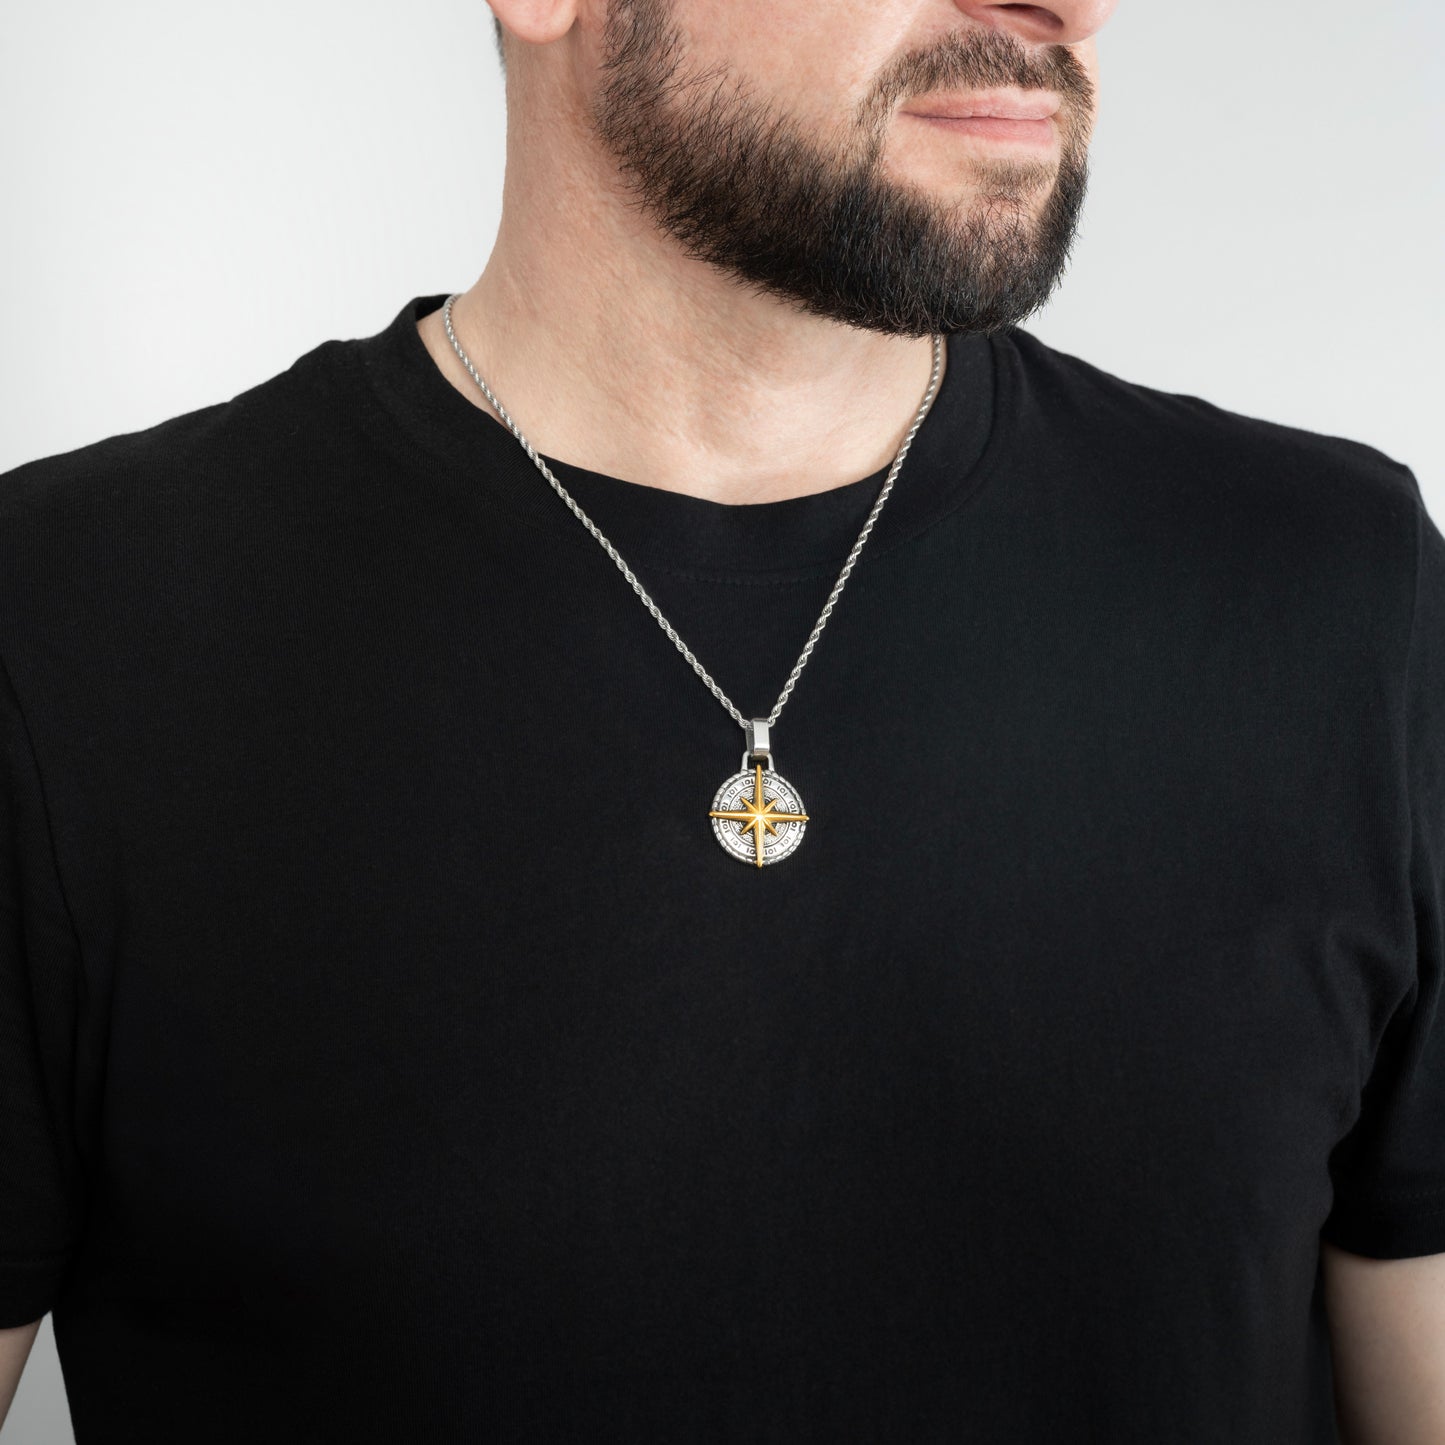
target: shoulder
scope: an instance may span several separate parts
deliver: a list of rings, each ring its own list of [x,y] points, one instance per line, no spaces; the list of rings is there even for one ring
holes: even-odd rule
[[[325,341],[288,366],[232,397],[0,472],[0,657],[24,672],[27,657],[47,658],[46,667],[78,668],[84,656],[110,657],[172,637],[188,617],[214,615],[219,605],[237,615],[270,571],[305,568],[310,542],[337,516],[364,446],[349,342]]]
[[[1305,428],[1230,409],[1197,395],[1167,390],[1115,374],[1083,358],[1052,347],[1021,328],[1009,328],[1002,342],[1014,370],[1017,404],[1032,439],[1054,449],[1058,460],[1136,503],[1169,509],[1190,525],[1206,518],[1218,524],[1250,526],[1259,537],[1283,542],[1291,533],[1302,545],[1327,546],[1332,538],[1355,544],[1372,537],[1397,556],[1412,555],[1425,510],[1420,487],[1410,466],[1375,446],[1347,436]]]
[[[275,463],[296,461],[309,448],[326,447],[328,423],[342,412],[334,403],[347,383],[346,342],[325,341],[282,370],[232,397],[181,413],[144,428],[108,436],[26,462],[0,473],[0,536],[13,545],[17,538],[49,527],[118,525],[138,515],[153,523],[170,506],[214,503],[235,491],[240,477],[260,486]]]
[[[169,417],[143,429],[107,436],[69,450],[37,458],[0,474],[0,607],[31,590],[117,591],[135,576],[157,579],[182,558],[215,555],[212,544],[229,537],[238,549],[281,536],[300,511],[323,511],[325,489],[348,471],[343,454],[358,447],[356,379],[352,342],[328,339],[283,369],[229,398]]]

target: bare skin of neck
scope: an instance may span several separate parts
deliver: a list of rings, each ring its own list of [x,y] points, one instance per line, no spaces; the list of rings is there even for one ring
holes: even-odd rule
[[[628,205],[583,127],[552,114],[545,125],[509,125],[502,217],[496,243],[481,277],[453,304],[453,326],[461,345],[529,442],[540,454],[629,481],[727,504],[761,503],[825,491],[872,475],[890,464],[917,414],[932,373],[932,339],[863,332],[750,292],[729,276],[692,259]],[[445,378],[500,425],[504,425],[452,348],[437,310],[417,324],[420,336]],[[508,105],[526,105],[526,95],[511,93]]]
[[[709,318],[694,306],[698,319],[690,331],[675,320],[659,332],[629,324],[620,297],[583,312],[571,305],[575,273],[561,286],[538,280],[532,303],[516,300],[517,280],[505,279],[495,255],[483,277],[452,305],[453,330],[467,355],[534,448],[545,456],[633,482],[727,504],[761,503],[824,491],[870,476],[891,463],[916,416],[932,375],[932,345],[926,338],[860,338],[837,327],[797,323],[793,335],[759,341],[760,362],[745,355],[750,305],[734,301],[731,316],[722,297]],[[505,426],[450,344],[439,308],[418,322],[418,333],[444,376],[474,405]]]

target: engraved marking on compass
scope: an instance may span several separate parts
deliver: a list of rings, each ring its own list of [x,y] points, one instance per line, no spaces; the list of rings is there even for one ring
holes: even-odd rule
[[[806,822],[809,816],[805,813],[785,813],[777,811],[778,802],[777,798],[763,800],[763,763],[757,762],[754,769],[754,791],[741,810],[709,810],[709,816],[733,821],[742,825],[740,833],[752,832],[755,851],[755,865],[760,868],[765,865],[764,850],[765,834],[778,834],[777,824],[787,822]]]

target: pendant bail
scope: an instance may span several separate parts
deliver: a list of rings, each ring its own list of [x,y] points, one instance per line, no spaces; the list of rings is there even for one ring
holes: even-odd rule
[[[746,770],[757,762],[762,762],[770,772],[774,768],[770,748],[770,725],[767,720],[754,718],[744,724],[747,740],[747,745],[743,758],[743,769]]]

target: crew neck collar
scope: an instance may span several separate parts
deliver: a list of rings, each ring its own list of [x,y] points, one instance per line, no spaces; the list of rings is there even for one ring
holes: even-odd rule
[[[654,570],[708,574],[805,574],[839,568],[845,561],[892,467],[892,460],[867,477],[825,491],[766,503],[724,504],[637,483],[567,463],[540,452],[552,473],[628,563],[645,563]],[[412,297],[382,331],[352,343],[352,353],[381,402],[470,505],[505,511],[563,545],[602,550],[508,429],[460,393],[438,367],[416,329],[418,321],[444,304],[447,293]],[[971,496],[997,461],[1010,408],[1013,352],[997,338],[957,333],[946,338],[947,362],[938,392],[906,455],[888,499],[858,559],[859,566],[915,536]]]

